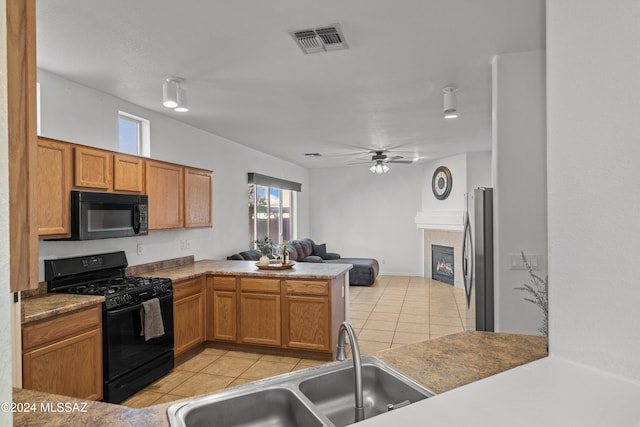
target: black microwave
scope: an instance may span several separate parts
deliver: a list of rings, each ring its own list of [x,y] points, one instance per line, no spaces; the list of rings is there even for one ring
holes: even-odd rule
[[[148,234],[148,195],[142,195],[71,191],[71,235],[70,240],[89,240],[135,236]]]

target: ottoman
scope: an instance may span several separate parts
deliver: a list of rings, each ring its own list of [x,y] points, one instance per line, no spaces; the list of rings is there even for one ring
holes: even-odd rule
[[[379,271],[379,265],[377,260],[369,258],[340,258],[333,260],[325,260],[324,263],[331,263],[352,264],[353,268],[349,272],[349,285],[371,286],[375,281]]]

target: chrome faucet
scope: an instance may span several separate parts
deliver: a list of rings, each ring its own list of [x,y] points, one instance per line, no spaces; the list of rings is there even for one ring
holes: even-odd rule
[[[343,362],[346,358],[345,345],[345,331],[347,334],[350,342],[355,376],[355,421],[357,422],[364,419],[363,393],[362,370],[360,352],[355,332],[351,326],[346,320],[340,326],[339,330],[337,350],[336,359]]]

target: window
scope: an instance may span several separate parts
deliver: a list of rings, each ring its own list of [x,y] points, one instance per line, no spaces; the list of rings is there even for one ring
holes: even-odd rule
[[[250,173],[248,191],[249,199],[248,203],[249,209],[249,225],[251,241],[260,240],[267,236],[274,242],[281,243],[285,240],[291,240],[295,238],[295,204],[297,192],[302,188],[300,184],[266,176]]]
[[[119,152],[136,155],[149,156],[150,152],[149,130],[150,126],[148,120],[120,111],[118,117],[119,141]]]

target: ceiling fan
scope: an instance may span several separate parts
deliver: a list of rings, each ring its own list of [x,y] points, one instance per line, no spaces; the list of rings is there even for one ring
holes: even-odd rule
[[[390,150],[372,150],[368,153],[372,153],[371,160],[362,162],[350,163],[351,164],[366,164],[373,163],[369,170],[373,173],[378,174],[382,174],[388,172],[390,168],[386,165],[390,163],[403,164],[409,164],[413,163],[413,160],[408,160],[403,157],[404,156],[396,155],[390,157],[384,154]]]

